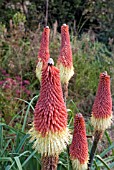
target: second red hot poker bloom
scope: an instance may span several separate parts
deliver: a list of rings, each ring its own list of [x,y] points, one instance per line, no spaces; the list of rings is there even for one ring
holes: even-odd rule
[[[87,170],[88,156],[88,145],[86,135],[86,131],[85,122],[83,117],[81,113],[77,114],[76,114],[74,122],[74,129],[73,138],[70,148],[70,156],[72,163],[73,170]]]
[[[111,123],[112,115],[112,102],[110,86],[110,76],[106,73],[108,72],[105,72],[100,74],[100,79],[97,92],[95,100],[93,105],[92,112],[91,122],[95,129],[95,130],[99,130],[102,131],[109,127]]]
[[[60,80],[59,70],[55,67],[53,65],[53,61],[50,59],[47,66],[44,67],[42,73],[42,78],[41,85],[40,96],[36,105],[34,114],[34,118],[33,127],[30,131],[31,139],[33,142],[35,139],[34,145],[33,147],[41,153],[41,155],[49,156],[53,155],[57,155],[63,151],[68,143],[69,139],[69,132],[67,126],[67,113],[65,104],[63,98]]]
[[[61,83],[64,84],[64,83],[68,84],[69,81],[72,76],[73,76],[74,72],[72,57],[72,51],[70,43],[70,40],[69,29],[68,25],[64,24],[63,25],[61,28],[61,46],[60,53],[57,63],[57,67],[58,67],[60,71]]]
[[[43,65],[47,64],[50,54],[49,53],[49,38],[50,30],[48,26],[47,25],[44,29],[42,34],[40,48],[38,54],[38,62],[36,68],[36,74],[37,78],[41,81],[41,73]]]

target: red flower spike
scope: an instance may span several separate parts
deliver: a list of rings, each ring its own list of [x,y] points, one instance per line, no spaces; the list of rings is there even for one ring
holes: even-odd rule
[[[36,141],[34,144],[34,148],[38,148],[38,151],[42,154],[51,155],[58,154],[66,148],[66,144],[68,143],[69,133],[67,127],[67,114],[66,107],[64,103],[60,80],[59,70],[55,67],[53,66],[53,62],[50,58],[48,64],[48,66],[43,67],[41,85],[40,96],[36,105],[34,113],[34,125],[30,132],[32,139],[36,139]]]
[[[93,125],[96,130],[105,130],[109,125],[110,127],[112,115],[112,101],[110,87],[110,76],[106,74],[108,73],[106,71],[105,73],[101,73],[100,75],[100,79],[97,92],[95,100],[93,106],[92,110],[92,114],[91,121]]]
[[[61,87],[60,82],[59,71],[56,67],[52,66],[45,66],[47,67],[43,70],[42,77],[42,83],[41,85],[40,96],[35,108],[34,117],[35,115],[34,121],[34,125],[36,130],[40,132],[45,136],[47,132],[51,130],[52,131],[54,132],[63,130],[66,127],[67,123],[67,117],[66,108],[63,99]]]
[[[46,27],[45,27],[43,32],[42,35],[40,47],[38,55],[38,60],[42,60],[44,64],[48,61],[50,55],[49,52],[49,38],[50,30],[48,26]]]
[[[60,70],[61,80],[61,82],[65,83],[69,83],[68,82],[73,75],[74,73],[73,66],[72,55],[72,51],[70,43],[70,40],[69,29],[68,25],[64,24],[63,25],[61,28],[61,45],[60,54],[57,62],[57,66]]]
[[[76,169],[79,170],[85,170],[87,169],[88,157],[88,145],[86,135],[86,131],[85,122],[83,117],[81,113],[77,114],[76,114],[74,122],[74,129],[73,138],[70,148],[70,157],[72,161],[72,166],[74,170]]]
[[[72,52],[70,42],[69,28],[68,25],[63,24],[63,26],[61,28],[61,46],[60,55],[58,59],[58,63],[62,63],[65,67],[72,67]]]
[[[50,30],[48,26],[47,25],[44,29],[44,30],[42,34],[40,48],[38,54],[38,62],[36,68],[36,76],[37,76],[40,81],[41,79],[41,74],[42,66],[46,64],[48,60],[50,55],[49,52],[49,38]]]

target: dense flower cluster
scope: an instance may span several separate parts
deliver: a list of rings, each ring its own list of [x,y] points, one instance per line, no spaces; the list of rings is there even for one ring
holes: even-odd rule
[[[85,122],[83,117],[82,114],[78,113],[79,114],[76,114],[74,122],[74,130],[72,143],[70,147],[70,155],[72,162],[73,170],[85,170],[87,169],[88,157],[89,157],[88,154],[88,145],[86,135],[86,131]]]
[[[106,73],[108,72],[105,72],[100,74],[100,78],[97,92],[95,100],[93,105],[92,112],[91,122],[96,130],[102,130],[100,131],[104,130],[111,125],[112,113],[112,102],[110,86],[110,76]]]
[[[57,63],[57,67],[58,67],[60,71],[61,81],[62,84],[67,83],[68,85],[68,82],[73,75],[74,73],[74,71],[72,57],[72,51],[70,41],[69,29],[68,25],[64,24],[61,27],[61,44],[60,55],[59,55]]]
[[[41,80],[41,72],[44,65],[48,63],[47,62],[49,58],[50,55],[49,50],[49,38],[50,30],[48,26],[47,25],[44,29],[42,34],[40,46],[38,54],[38,60],[36,68],[36,76],[39,80],[40,82]]]
[[[47,65],[47,66],[43,68],[41,86],[40,92],[40,96],[36,105],[34,113],[34,117],[33,128],[30,130],[31,140],[37,139],[36,140],[34,144],[34,148],[43,155],[43,154],[48,155],[57,155],[66,148],[66,144],[68,144],[69,140],[69,132],[67,126],[67,113],[65,104],[63,99],[62,88],[61,89],[59,70],[55,67],[52,65]]]

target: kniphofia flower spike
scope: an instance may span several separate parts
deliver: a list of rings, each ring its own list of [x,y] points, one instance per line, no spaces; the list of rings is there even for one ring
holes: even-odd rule
[[[100,79],[97,92],[95,100],[93,105],[92,112],[91,122],[95,129],[96,130],[104,131],[106,129],[111,125],[112,113],[112,102],[110,86],[110,76],[106,73],[108,72],[105,72],[100,74]]]
[[[94,135],[94,139],[90,154],[90,158],[88,166],[90,169],[92,166],[92,165],[94,157],[97,147],[99,141],[102,137],[104,130],[108,128],[111,124],[112,114],[112,101],[110,87],[110,76],[105,72],[100,74],[100,78],[98,88],[96,95],[96,96],[92,109],[92,113],[91,122],[94,127],[95,134]]]
[[[67,113],[65,104],[63,98],[60,80],[59,70],[55,67],[53,65],[53,60],[49,58],[48,65],[43,68],[42,75],[41,87],[40,92],[40,96],[36,105],[34,113],[34,120],[33,127],[29,132],[31,136],[31,141],[35,141],[33,146],[41,155],[46,156],[58,155],[59,154],[65,149],[69,141],[69,131],[67,127]]]
[[[88,145],[86,135],[86,131],[85,122],[83,117],[81,113],[77,113],[79,114],[76,114],[74,122],[74,129],[73,138],[70,148],[70,157],[72,162],[72,166],[73,170],[87,170],[88,156]]]
[[[61,45],[60,54],[58,58],[57,64],[57,68],[58,67],[60,71],[61,83],[64,84],[64,83],[68,84],[69,81],[72,76],[73,76],[74,72],[72,57],[72,51],[70,43],[70,40],[69,29],[68,25],[64,24],[61,27]]]
[[[41,81],[41,77],[42,67],[46,64],[47,64],[50,54],[49,53],[49,38],[50,30],[48,26],[47,25],[44,29],[42,34],[40,48],[38,54],[38,62],[36,68],[36,76],[39,80],[40,81]]]

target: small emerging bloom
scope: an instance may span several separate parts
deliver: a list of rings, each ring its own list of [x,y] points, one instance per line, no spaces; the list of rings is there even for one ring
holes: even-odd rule
[[[44,29],[43,33],[42,34],[40,47],[38,55],[38,62],[36,68],[36,76],[41,82],[41,74],[42,68],[46,63],[47,65],[47,62],[49,58],[50,54],[49,53],[49,38],[50,30],[48,26],[47,25]]]
[[[56,67],[53,66],[53,62],[52,59],[49,59],[48,63],[49,64],[44,67],[43,66],[42,77],[40,93],[40,96],[36,105],[34,113],[34,120],[33,127],[30,131],[31,139],[33,142],[35,138],[34,146],[32,146],[42,154],[40,155],[49,156],[54,155],[52,156],[58,155],[65,149],[68,142],[69,136],[69,132],[67,126],[67,114],[66,107],[64,103],[61,86],[60,82],[60,78],[59,71]]]
[[[72,163],[73,170],[87,170],[88,156],[88,145],[86,135],[86,131],[85,122],[83,117],[82,114],[78,113],[80,114],[76,114],[74,122],[74,129],[73,138],[70,148],[70,156]]]
[[[97,92],[95,100],[93,105],[92,112],[91,122],[95,129],[96,130],[104,131],[104,130],[110,126],[112,117],[112,101],[110,87],[110,76],[106,73],[108,72],[105,72],[100,74],[100,79]]]
[[[61,28],[61,46],[60,53],[57,63],[57,67],[58,67],[60,71],[61,81],[62,84],[67,83],[67,85],[69,81],[72,76],[73,76],[74,72],[72,57],[72,51],[70,43],[70,40],[69,29],[68,25],[64,24],[63,24]]]

